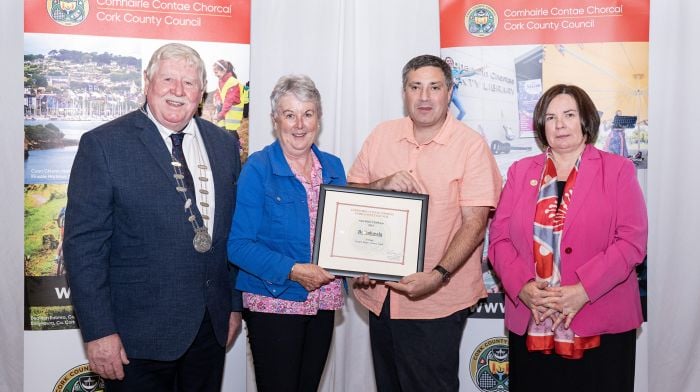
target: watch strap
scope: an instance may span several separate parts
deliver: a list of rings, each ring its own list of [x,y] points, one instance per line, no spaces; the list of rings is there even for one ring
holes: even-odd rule
[[[449,282],[451,275],[451,274],[448,270],[443,267],[439,265],[438,265],[433,268],[434,271],[438,271],[442,276],[442,282],[445,283]]]

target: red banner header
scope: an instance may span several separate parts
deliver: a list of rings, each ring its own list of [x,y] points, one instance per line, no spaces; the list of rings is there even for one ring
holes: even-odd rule
[[[441,47],[485,46],[530,44],[586,43],[591,42],[648,42],[649,32],[649,0],[601,0],[597,1],[583,0],[495,0],[484,2],[469,0],[440,0],[441,28],[440,26]]]
[[[24,15],[25,33],[44,33],[144,38],[220,42],[250,44],[250,0],[206,0],[202,1],[182,0],[26,0],[24,4]]]

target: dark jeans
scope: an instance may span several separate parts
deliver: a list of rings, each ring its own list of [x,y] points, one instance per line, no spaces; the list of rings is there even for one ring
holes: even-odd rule
[[[585,351],[583,358],[577,360],[567,359],[555,354],[545,354],[538,352],[528,352],[526,345],[526,337],[509,332],[509,392],[530,391],[564,391],[579,392],[601,391],[634,392],[634,385],[636,342],[636,329],[622,333],[601,335],[601,343],[599,347]]]
[[[276,314],[253,312],[245,309],[242,316],[246,322],[248,337],[252,353],[258,391],[285,392],[313,392],[317,391],[327,358],[333,333],[334,323],[334,311],[326,310],[319,310],[318,314],[313,316]]]
[[[379,317],[371,313],[369,319],[372,354],[377,390],[383,392],[404,391],[459,391],[459,347],[469,310],[465,309],[443,318],[423,320],[389,319],[390,303],[388,295]]]
[[[130,363],[124,367],[125,375],[123,381],[113,380],[105,380],[105,391],[110,392],[167,392],[180,391],[184,392],[201,391],[219,391],[221,387],[226,349],[217,342],[208,312],[206,312],[196,338],[183,356],[173,361],[160,361],[130,358]]]

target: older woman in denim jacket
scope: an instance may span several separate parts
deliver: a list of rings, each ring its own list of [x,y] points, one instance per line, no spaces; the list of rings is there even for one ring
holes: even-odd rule
[[[279,79],[271,94],[271,115],[276,141],[262,150],[251,155],[240,176],[235,212],[228,242],[229,260],[240,268],[235,287],[243,292],[244,313],[254,364],[258,391],[306,391],[317,390],[329,350],[334,324],[334,312],[343,306],[342,281],[311,262],[320,184],[346,185],[343,163],[336,156],[320,151],[315,144],[321,125],[322,110],[320,94],[312,80],[305,75],[287,75]]]

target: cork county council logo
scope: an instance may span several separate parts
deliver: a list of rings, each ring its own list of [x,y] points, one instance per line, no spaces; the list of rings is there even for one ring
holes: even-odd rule
[[[103,380],[98,375],[91,371],[88,364],[88,363],[76,366],[64,373],[57,382],[51,392],[104,392],[105,389]]]
[[[483,392],[503,392],[508,391],[509,359],[508,339],[504,337],[494,337],[481,342],[475,349],[471,355],[469,368],[472,381],[479,390]]]
[[[470,34],[476,37],[486,37],[492,34],[495,30],[498,24],[498,17],[495,9],[490,6],[483,4],[477,4],[470,8],[468,12],[465,15],[465,27]]]
[[[64,26],[74,26],[83,22],[87,17],[89,10],[89,5],[88,0],[47,0],[47,10],[51,18],[56,22]]]

